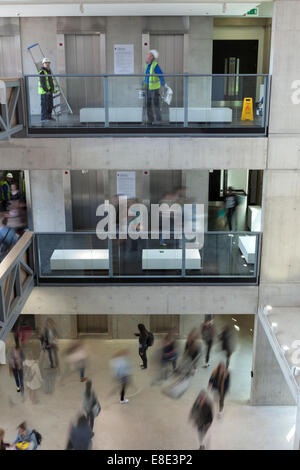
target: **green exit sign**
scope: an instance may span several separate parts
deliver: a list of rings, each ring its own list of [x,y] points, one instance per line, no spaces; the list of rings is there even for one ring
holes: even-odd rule
[[[247,12],[247,15],[257,16],[258,14],[258,9],[256,8],[254,8],[250,10]]]

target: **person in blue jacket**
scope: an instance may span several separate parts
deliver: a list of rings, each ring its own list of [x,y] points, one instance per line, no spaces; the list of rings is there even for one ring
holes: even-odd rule
[[[38,443],[36,437],[35,432],[29,429],[28,430],[25,421],[18,426],[18,433],[13,445],[18,449],[18,444],[23,443],[28,441],[29,445],[25,450],[36,450],[38,446]]]
[[[143,88],[145,89],[145,93],[147,112],[147,120],[148,125],[159,124],[161,120],[160,105],[160,88],[165,86],[165,82],[162,71],[158,64],[157,60],[159,55],[156,50],[152,50],[147,53],[145,66],[144,68],[145,78],[144,76]],[[154,106],[155,118],[154,122],[153,106]]]

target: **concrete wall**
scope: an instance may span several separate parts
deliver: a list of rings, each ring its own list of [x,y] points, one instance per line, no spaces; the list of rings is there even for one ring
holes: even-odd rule
[[[265,169],[267,165],[267,158],[268,138],[213,138],[196,138],[192,137],[156,138],[145,137],[137,138],[97,138],[47,138],[31,139],[21,138],[8,141],[0,141],[0,167],[4,169],[44,169],[114,169],[119,170],[184,169]],[[297,142],[293,142],[292,153],[297,153]]]
[[[293,82],[300,79],[300,63],[298,59],[298,51],[300,47],[300,3],[296,0],[275,0],[274,5],[274,12],[272,36],[271,68],[272,78],[272,91],[270,115],[270,134],[298,134],[299,138],[300,126],[300,104],[294,104],[292,100],[293,91],[292,86]],[[284,157],[289,159],[288,152]],[[297,87],[299,90],[299,83]]]
[[[292,285],[300,283],[300,271],[299,267],[300,251],[297,241],[299,230],[300,175],[299,171],[300,165],[299,149],[300,145],[300,105],[292,103],[292,82],[300,78],[300,66],[296,56],[296,51],[300,44],[300,2],[275,0],[274,15],[272,27],[272,51],[271,58],[272,86],[267,167],[265,174],[264,209],[264,230],[261,267],[261,281],[260,294],[262,303],[267,298],[272,305],[270,285],[274,283],[281,286],[276,292],[276,303],[284,306],[286,302],[298,302],[299,297]],[[295,297],[291,299],[285,294],[284,284]],[[283,295],[280,301],[279,292]]]
[[[32,170],[30,173],[31,197],[33,228],[35,232],[58,232],[67,230],[66,229],[63,184],[63,176],[62,171],[58,170],[47,171],[39,170]]]
[[[251,390],[251,397],[250,401],[252,405],[294,405],[295,403],[278,363],[268,339],[258,318],[256,317],[255,329],[254,346],[253,348],[254,352],[252,370],[254,375],[252,379]]]
[[[256,314],[258,304],[258,288],[254,286],[228,286],[224,287],[220,286],[146,286],[108,286],[90,287],[86,286],[76,287],[65,286],[64,288],[54,287],[35,287],[25,305],[22,313],[29,313],[37,315],[67,314],[92,314],[127,315],[137,314],[142,315],[160,314],[187,315],[222,314]]]
[[[190,23],[188,45],[188,53],[187,60],[185,57],[185,72],[199,74],[212,74],[212,51],[213,29],[213,18],[195,17],[190,17]],[[188,98],[189,106],[194,107],[200,106],[203,107],[210,107],[211,103],[211,78],[196,77],[194,78],[190,78],[188,82],[189,90]]]

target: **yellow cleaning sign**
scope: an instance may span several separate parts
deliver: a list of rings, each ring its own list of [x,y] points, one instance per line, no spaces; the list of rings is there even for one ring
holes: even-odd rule
[[[253,102],[252,98],[244,98],[243,102],[243,106],[241,120],[249,120],[253,121]]]

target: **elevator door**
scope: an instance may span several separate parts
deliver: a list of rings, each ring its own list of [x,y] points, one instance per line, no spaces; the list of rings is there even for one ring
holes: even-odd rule
[[[18,72],[19,69],[18,64],[18,53],[16,40],[16,36],[0,36],[0,77],[6,78],[9,77],[15,77],[19,75]]]
[[[151,315],[150,318],[150,330],[154,333],[166,333],[170,331],[172,329],[175,333],[179,334],[179,323],[180,319],[179,315]]]
[[[101,74],[100,57],[100,34],[67,34],[65,37],[65,47],[66,69],[67,74]],[[72,110],[76,112],[85,107],[103,107],[103,80],[99,77],[71,77],[67,79],[67,94]]]
[[[160,34],[158,35],[151,35],[150,42],[151,49],[156,49],[159,53],[158,62],[163,72],[170,74],[177,73],[182,74],[184,70],[183,64],[184,50],[184,34],[164,35]],[[168,85],[172,88],[173,92],[172,107],[183,106],[183,77],[166,77],[165,80]]]
[[[77,315],[77,329],[78,333],[94,333],[94,334],[98,333],[107,334],[108,332],[108,315],[100,315],[94,314],[96,315]]]
[[[71,173],[71,182],[72,208],[73,228],[75,231],[80,230],[82,231],[87,230],[87,231],[96,229],[96,225],[99,220],[96,216],[96,210],[98,206],[104,202],[104,172],[101,170],[91,170],[84,172],[77,170],[73,170]]]

